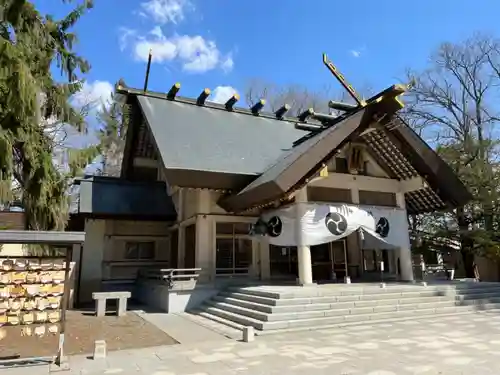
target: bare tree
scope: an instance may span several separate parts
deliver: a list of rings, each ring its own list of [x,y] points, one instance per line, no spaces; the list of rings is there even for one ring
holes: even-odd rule
[[[295,116],[312,107],[316,112],[338,114],[337,112],[328,107],[328,101],[333,100],[349,103],[354,103],[353,99],[349,97],[346,91],[339,89],[335,89],[336,82],[332,76],[332,84],[326,84],[318,89],[311,89],[299,84],[279,85],[259,79],[253,79],[248,82],[245,92],[245,97],[247,104],[251,106],[261,99],[266,99],[266,109],[273,112],[277,110],[286,103],[291,106],[290,115]],[[364,85],[360,91],[363,97],[370,97],[373,93],[373,89],[368,85]]]
[[[500,74],[500,44],[495,38],[482,35],[477,35],[459,44],[443,43],[432,56],[430,67],[422,72],[407,72],[416,84],[408,97],[405,115],[426,139],[435,146],[438,151],[467,185],[476,199],[468,206],[459,208],[452,213],[435,215],[434,230],[456,239],[460,244],[467,277],[474,277],[474,255],[478,253],[485,255],[497,255],[499,251],[498,234],[498,177],[498,136],[495,131],[499,124],[500,107],[495,103],[499,96]]]
[[[290,113],[295,116],[310,108],[314,108],[318,112],[329,113],[328,101],[339,95],[334,95],[332,88],[326,85],[318,90],[312,90],[300,85],[296,85],[280,86],[272,83],[257,79],[253,79],[248,84],[245,93],[246,102],[251,106],[261,99],[265,99],[267,109],[274,112],[285,104],[291,105],[291,109]]]

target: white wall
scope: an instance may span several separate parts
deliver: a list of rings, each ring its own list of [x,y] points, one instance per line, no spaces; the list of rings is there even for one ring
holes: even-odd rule
[[[106,222],[103,220],[85,220],[85,240],[81,256],[81,269],[80,273],[79,298],[80,302],[90,302],[92,292],[101,291],[102,267],[102,263],[105,244],[105,238]]]
[[[80,283],[80,293],[79,297],[81,302],[91,302],[91,292],[103,290],[103,280],[107,283],[111,283],[115,280],[134,280],[138,271],[141,267],[158,266],[168,268],[170,257],[170,243],[168,229],[168,223],[162,222],[134,221],[106,220],[86,220],[85,225],[86,237],[81,256],[82,264]],[[125,246],[128,241],[151,241],[155,243],[155,258],[151,260],[130,260],[125,258]]]

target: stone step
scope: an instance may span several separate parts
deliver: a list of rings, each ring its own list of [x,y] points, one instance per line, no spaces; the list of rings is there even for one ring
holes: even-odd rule
[[[244,326],[227,319],[222,318],[211,314],[199,308],[184,314],[187,318],[200,325],[222,335],[232,339],[241,339],[241,331],[243,331]]]
[[[272,305],[257,303],[247,299],[240,299],[240,296],[222,295],[224,296],[216,296],[213,300],[220,302],[224,302],[250,309],[266,313],[280,313],[306,311],[313,311],[339,309],[349,309],[357,307],[363,308],[368,307],[384,306],[388,307],[392,305],[395,306],[402,303],[410,303],[404,299],[400,300],[396,299],[383,300],[365,301],[337,302],[327,297],[321,299],[319,303],[315,303],[316,298],[312,301],[306,301],[309,303],[298,303],[283,305]],[[454,301],[454,299],[450,297],[425,297],[421,298],[415,298],[410,300],[412,304],[419,303],[423,303],[433,301]]]
[[[237,314],[264,322],[269,321],[271,316],[278,315],[279,318],[280,314],[272,314],[259,311],[223,302],[219,302],[212,300],[210,300],[205,303],[208,305],[222,310],[231,312]],[[292,312],[288,314],[293,314]]]
[[[427,296],[429,295],[420,296],[414,297],[416,296],[404,297],[398,299],[398,304],[406,304],[423,303],[433,301],[461,300],[471,300],[500,297],[500,293],[495,292],[493,293],[480,293],[465,295],[450,294],[446,295],[437,295]],[[371,303],[372,301],[366,301]],[[391,299],[387,301],[392,301]],[[373,301],[374,303],[378,301]]]
[[[268,330],[278,330],[305,327],[310,327],[319,328],[323,326],[347,323],[363,323],[380,320],[406,318],[410,319],[429,315],[451,314],[478,311],[491,310],[500,310],[500,303],[484,303],[480,307],[476,305],[450,306],[445,306],[425,308],[414,310],[398,310],[398,311],[347,315],[329,316],[310,318],[275,321],[263,321],[231,311],[227,311],[225,306],[206,306],[204,310],[207,313],[236,323],[243,326],[252,326],[256,329],[261,331]]]
[[[376,313],[387,313],[401,311],[417,311],[430,309],[445,308],[459,306],[479,306],[482,302],[473,300],[465,301],[448,300],[446,301],[437,301],[415,304],[394,305],[386,306],[364,307],[339,308],[302,311],[274,312],[264,312],[253,309],[254,308],[243,307],[232,302],[209,301],[208,304],[214,307],[251,318],[266,322],[277,321],[284,321],[302,319],[311,319],[334,316],[362,315]],[[485,303],[500,303],[500,297],[494,301],[491,300]]]
[[[248,288],[229,288],[228,291],[234,293],[243,294],[272,299],[286,300],[287,299],[294,299],[330,297],[338,297],[339,301],[344,300],[349,300],[350,298],[361,299],[383,295],[401,296],[412,295],[423,293],[430,295],[443,294],[454,294],[465,295],[489,292],[496,292],[500,294],[500,285],[496,283],[468,283],[468,286],[454,285],[433,285],[425,286],[415,285],[403,287],[395,286],[388,286],[385,288],[376,287],[352,288],[347,287],[343,288],[306,288],[289,292],[258,289],[250,287]]]
[[[374,319],[366,321],[356,322],[344,322],[336,324],[315,325],[300,327],[293,327],[282,329],[270,329],[262,331],[256,330],[256,335],[268,335],[308,331],[323,329],[338,329],[351,326],[370,325],[385,323],[391,323],[403,321],[410,321],[417,318],[420,321],[425,319],[435,321],[440,318],[447,317],[453,317],[471,314],[496,313],[500,313],[500,309],[491,309],[486,311],[474,311],[460,310],[450,313],[437,313],[435,312],[428,315],[420,314],[416,317],[401,316],[382,319]]]
[[[343,309],[364,308],[369,308],[382,307],[377,310],[382,310],[391,311],[391,306],[402,306],[398,309],[411,309],[411,307],[403,307],[407,305],[412,306],[430,303],[442,303],[449,302],[450,304],[473,303],[476,301],[500,302],[500,296],[495,293],[486,293],[479,295],[474,299],[462,296],[441,296],[395,299],[367,301],[341,302],[313,303],[292,305],[276,306],[258,303],[236,297],[222,295],[214,297],[213,300],[219,302],[223,302],[264,313],[290,313],[308,311],[317,311]]]
[[[244,293],[227,291],[223,291],[218,294],[218,296],[236,298],[240,300],[244,300],[250,302],[252,302],[264,305],[272,306],[276,306],[278,300],[274,298],[258,296]]]
[[[239,331],[243,331],[244,325],[236,323],[228,319],[220,317],[211,313],[206,310],[196,309],[189,313],[194,315],[198,318],[197,322],[201,325],[207,327],[209,326],[214,327],[214,331],[224,334],[227,328],[232,329]]]
[[[205,305],[203,311],[206,313],[216,317],[225,319],[243,326],[252,326],[258,330],[264,330],[266,323],[268,329],[279,329],[282,327],[278,326],[269,325],[269,323],[263,322],[257,319],[255,319],[218,308],[210,305]]]
[[[283,305],[277,306],[259,303],[244,299],[241,299],[237,296],[232,296],[219,295],[212,299],[218,302],[224,302],[250,309],[266,313],[281,313],[301,311],[306,311],[325,310],[337,308],[348,308],[354,305],[350,302],[342,303],[333,302],[329,303],[315,303],[287,305]]]
[[[350,305],[345,303],[356,303],[360,306],[393,305],[391,304],[414,303],[425,302],[430,298],[438,298],[441,300],[453,299],[454,298],[463,300],[470,299],[480,299],[496,297],[500,297],[500,290],[486,289],[478,289],[468,293],[464,294],[457,293],[452,290],[445,293],[436,293],[436,291],[423,289],[417,292],[393,293],[362,295],[338,296],[329,296],[302,298],[277,298],[258,296],[251,294],[236,292],[223,292],[218,295],[222,297],[232,298],[262,305],[271,306],[300,306],[312,304],[343,304],[345,308]],[[261,311],[269,311],[268,309],[256,307]]]

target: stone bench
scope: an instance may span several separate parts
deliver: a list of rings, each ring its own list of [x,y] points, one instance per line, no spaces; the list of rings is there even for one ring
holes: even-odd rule
[[[92,297],[96,302],[96,316],[101,317],[105,316],[106,310],[106,306],[107,300],[118,300],[118,304],[117,313],[118,316],[125,316],[127,309],[127,301],[131,296],[131,292],[125,291],[120,292],[96,292],[92,293]]]

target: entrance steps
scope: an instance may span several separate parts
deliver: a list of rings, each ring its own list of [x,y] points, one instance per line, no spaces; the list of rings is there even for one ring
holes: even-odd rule
[[[194,314],[234,329],[241,329],[245,326],[254,326],[257,335],[268,333],[367,323],[379,321],[411,319],[415,318],[450,315],[500,309],[500,283],[486,283],[459,282],[455,283],[442,283],[426,286],[415,284],[389,284],[383,289],[376,284],[326,285],[306,287],[282,286],[232,287],[220,293],[203,304]]]

